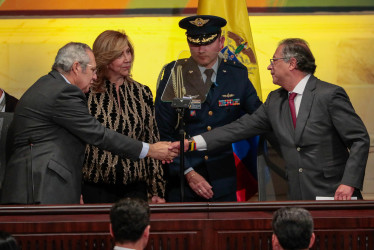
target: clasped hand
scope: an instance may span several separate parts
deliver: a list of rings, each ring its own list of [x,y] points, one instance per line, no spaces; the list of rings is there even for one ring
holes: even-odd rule
[[[172,150],[178,150],[179,153],[180,147],[180,141],[176,141],[171,143],[169,148]],[[188,150],[189,144],[188,140],[186,138],[184,141],[184,152],[186,152]]]
[[[150,144],[149,150],[147,156],[156,159],[160,160],[164,163],[171,163],[175,157],[179,155],[179,148],[172,146],[172,142],[161,141],[153,144]]]

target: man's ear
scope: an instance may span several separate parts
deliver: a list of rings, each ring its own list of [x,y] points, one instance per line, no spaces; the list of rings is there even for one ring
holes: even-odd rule
[[[289,59],[289,69],[292,70],[297,69],[297,62],[296,58],[292,57]]]
[[[315,241],[315,235],[313,232],[310,240],[309,248],[311,248],[313,245]]]
[[[150,225],[148,225],[145,229],[143,233],[143,237],[144,237],[148,240],[150,233]]]
[[[220,41],[219,40],[220,44],[220,50],[222,50],[224,46],[225,38],[226,37],[221,35],[220,39],[219,37]]]
[[[112,230],[112,225],[110,222],[109,227],[109,231],[112,238],[114,238],[113,229]]]
[[[276,235],[273,233],[272,238],[272,246],[273,250],[278,250],[282,249],[280,245],[279,241]]]
[[[79,68],[81,68],[81,66],[79,62],[74,62],[72,66],[71,72],[72,70],[76,75],[79,71]]]

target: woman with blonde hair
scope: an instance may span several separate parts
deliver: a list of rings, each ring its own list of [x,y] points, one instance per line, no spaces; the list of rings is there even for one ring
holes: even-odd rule
[[[97,79],[87,95],[88,107],[91,114],[105,126],[118,132],[144,142],[153,143],[159,141],[159,134],[155,118],[152,92],[148,87],[133,80],[131,76],[131,70],[134,59],[134,49],[125,32],[106,30],[97,37],[93,45],[93,52],[95,56],[97,65]],[[83,184],[82,193],[84,203],[113,203],[124,197],[136,197],[154,202],[164,202],[165,181],[163,179],[163,172],[161,162],[148,157],[138,160],[124,159],[110,152],[98,148],[87,144],[83,173]]]

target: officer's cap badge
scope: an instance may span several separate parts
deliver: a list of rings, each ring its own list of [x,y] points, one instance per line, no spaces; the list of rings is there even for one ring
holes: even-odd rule
[[[192,24],[198,27],[202,27],[203,26],[208,22],[209,22],[209,19],[196,18],[195,20],[189,22]]]

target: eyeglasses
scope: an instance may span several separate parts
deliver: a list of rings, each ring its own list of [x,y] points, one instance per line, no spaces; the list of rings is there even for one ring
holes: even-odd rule
[[[282,58],[271,58],[270,60],[270,64],[273,65],[275,64],[273,63],[279,60],[283,60],[288,58],[284,57]]]
[[[90,66],[90,68],[94,75],[95,74],[97,73],[97,68],[96,67],[92,67],[92,65],[91,64],[87,64],[87,66]]]

